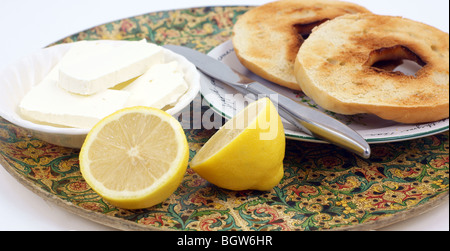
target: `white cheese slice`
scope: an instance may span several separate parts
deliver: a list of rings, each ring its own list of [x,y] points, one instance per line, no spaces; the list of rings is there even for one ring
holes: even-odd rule
[[[177,102],[180,97],[188,90],[188,85],[184,78],[184,74],[176,61],[173,61],[168,63],[155,65],[152,67],[145,73],[123,89],[131,94],[126,104],[127,107],[138,106],[147,106],[161,109],[168,105],[172,105]]]
[[[59,69],[62,61],[74,59],[85,54],[86,45],[78,46],[78,44],[70,49],[63,58],[41,82],[30,90],[21,101],[19,108],[21,114],[25,119],[46,124],[80,128],[92,128],[98,121],[112,113],[124,107],[130,93],[125,91],[107,90],[94,95],[88,96],[79,95],[70,93],[58,87],[57,83],[59,78]],[[98,48],[100,51],[103,46]]]
[[[85,95],[91,95],[105,90],[118,84],[139,76],[148,70],[151,66],[162,63],[164,59],[162,48],[154,44],[148,43],[144,40],[140,41],[130,42],[123,45],[117,46],[104,50],[99,53],[95,52],[86,57],[80,57],[75,60],[66,60],[62,62],[59,77],[59,86],[67,91],[78,94]]]

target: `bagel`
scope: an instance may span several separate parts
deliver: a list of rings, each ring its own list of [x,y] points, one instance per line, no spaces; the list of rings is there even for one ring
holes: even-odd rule
[[[365,113],[374,114],[384,119],[409,124],[431,122],[441,120],[449,117],[449,34],[428,25],[400,17],[382,16],[371,14],[353,14],[339,17],[323,24],[315,29],[299,50],[295,63],[295,76],[303,92],[323,108],[336,113],[348,115]],[[382,61],[396,61],[404,59],[414,61],[423,67],[413,75],[396,72],[375,65]]]
[[[322,23],[327,20],[332,19],[345,14],[358,13],[368,13],[368,10],[356,4],[338,1],[326,0],[280,0],[259,6],[248,11],[239,18],[233,28],[233,44],[237,57],[242,64],[255,74],[275,83],[296,90],[300,90],[293,73],[295,59],[301,45],[314,27]]]

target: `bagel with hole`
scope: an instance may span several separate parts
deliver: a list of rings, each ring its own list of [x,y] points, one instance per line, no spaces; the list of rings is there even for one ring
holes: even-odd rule
[[[236,54],[241,63],[252,72],[268,80],[280,85],[296,90],[300,90],[293,73],[295,59],[299,49],[304,41],[309,35],[314,27],[326,21],[345,14],[360,13],[370,13],[367,9],[355,4],[340,1],[324,0],[279,0],[251,9],[240,17],[234,26],[233,31],[234,35],[232,39]]]
[[[337,113],[349,115],[364,113],[374,114],[384,119],[411,124],[437,121],[449,117],[449,34],[428,25],[400,17],[382,16],[371,14],[355,14],[342,16],[323,24],[315,29],[299,50],[295,63],[295,76],[303,92],[323,108]],[[400,60],[407,60],[416,62],[421,68],[413,75],[407,75],[401,72],[395,72],[391,69],[382,67],[383,62],[392,62]]]

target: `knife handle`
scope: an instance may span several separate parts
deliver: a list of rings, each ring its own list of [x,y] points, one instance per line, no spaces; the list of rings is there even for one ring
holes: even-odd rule
[[[359,155],[360,156],[367,159],[370,157],[371,151],[370,146],[364,138],[355,131],[339,121],[318,110],[296,102],[289,98],[272,90],[269,88],[259,83],[253,83],[243,86],[247,91],[257,95],[260,94],[268,95],[272,102],[278,107],[279,115],[304,132],[308,134],[324,140],[328,142],[341,147]],[[275,100],[273,95],[276,95],[278,100]]]

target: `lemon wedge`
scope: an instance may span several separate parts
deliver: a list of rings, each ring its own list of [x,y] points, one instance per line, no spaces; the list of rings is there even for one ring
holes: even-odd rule
[[[250,104],[229,121],[215,134],[208,141],[198,152],[191,161],[190,165],[192,169],[209,182],[223,188],[231,190],[259,190],[264,191],[269,190],[278,185],[284,174],[283,163],[285,152],[285,135],[283,125],[280,117],[273,103],[267,98],[263,98]]]
[[[133,107],[120,110],[103,119],[94,126],[87,136],[79,155],[81,173],[86,181],[94,191],[115,206],[128,209],[135,209],[151,207],[164,201],[177,189],[183,178],[188,165],[189,157],[189,150],[187,140],[180,123],[174,118],[165,112],[154,108],[144,107]]]

